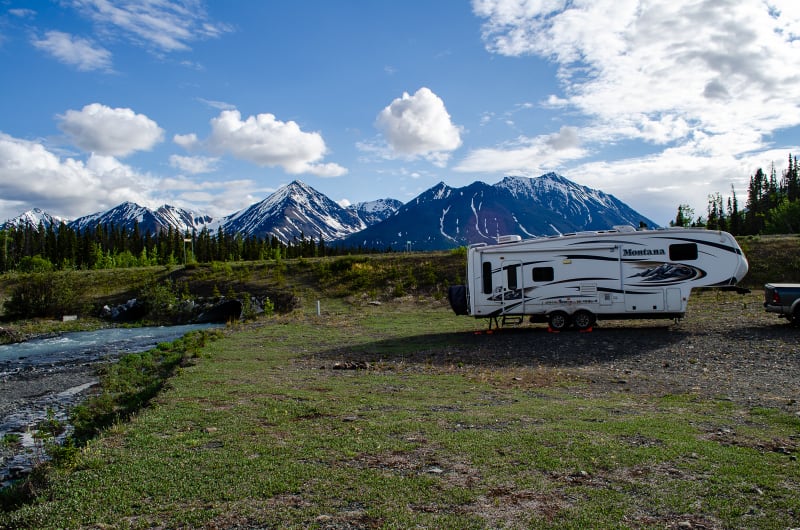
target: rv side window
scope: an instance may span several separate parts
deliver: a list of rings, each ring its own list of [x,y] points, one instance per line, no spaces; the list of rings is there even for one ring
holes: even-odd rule
[[[687,244],[674,244],[669,246],[669,256],[671,261],[678,261],[695,260],[699,257],[696,243],[689,243]]]
[[[517,289],[517,273],[518,265],[515,265],[507,267],[507,288],[513,290]]]
[[[483,262],[482,267],[483,293],[486,294],[492,294],[492,267],[491,262]]]
[[[532,269],[532,278],[534,282],[549,282],[554,280],[554,269],[551,267],[537,267]]]

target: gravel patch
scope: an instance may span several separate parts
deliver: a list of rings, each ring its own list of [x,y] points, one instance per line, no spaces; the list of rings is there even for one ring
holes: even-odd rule
[[[800,328],[763,310],[763,291],[742,295],[730,292],[708,291],[693,294],[685,318],[676,323],[672,320],[600,321],[591,332],[566,331],[552,334],[543,324],[524,324],[491,332],[443,333],[430,339],[448,346],[420,350],[400,355],[383,353],[403,350],[402,341],[390,339],[369,344],[358,351],[339,349],[321,355],[330,367],[351,365],[378,368],[384,363],[403,363],[406,369],[420,369],[458,367],[486,372],[498,368],[553,368],[538,375],[546,385],[548,380],[571,378],[586,383],[576,386],[576,391],[589,396],[617,390],[648,396],[692,393],[705,398],[730,400],[740,405],[773,407],[800,415]]]

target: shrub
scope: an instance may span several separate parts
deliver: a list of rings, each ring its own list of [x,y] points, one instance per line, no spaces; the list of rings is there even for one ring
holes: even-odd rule
[[[74,308],[76,298],[70,277],[62,274],[50,272],[46,273],[34,273],[27,276],[12,290],[10,298],[4,303],[5,315],[11,318],[55,317],[71,312]]]
[[[169,320],[173,313],[173,308],[177,305],[178,299],[177,295],[173,291],[172,287],[169,282],[162,284],[152,282],[144,287],[137,298],[144,304],[146,317],[155,321]]]
[[[51,272],[54,268],[52,263],[48,260],[38,255],[32,257],[28,256],[23,257],[20,261],[18,268],[19,271],[25,273],[36,273]]]

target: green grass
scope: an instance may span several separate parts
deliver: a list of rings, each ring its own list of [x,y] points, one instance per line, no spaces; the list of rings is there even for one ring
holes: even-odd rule
[[[323,316],[317,317],[311,303],[290,315],[268,319],[205,345],[194,363],[180,368],[149,406],[87,444],[69,469],[54,469],[35,502],[0,516],[0,527],[198,527],[519,528],[664,528],[687,522],[708,527],[788,528],[800,525],[798,462],[775,448],[800,432],[800,419],[774,409],[741,407],[728,401],[703,400],[691,395],[634,396],[622,391],[587,397],[582,380],[565,367],[467,365],[459,354],[482,341],[472,333],[486,322],[456,317],[438,303],[406,299],[377,306],[322,299]],[[367,369],[337,370],[334,365],[354,359],[369,360]]]

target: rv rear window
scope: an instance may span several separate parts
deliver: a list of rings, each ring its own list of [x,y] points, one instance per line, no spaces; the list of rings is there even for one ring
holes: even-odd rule
[[[695,260],[699,257],[696,243],[689,243],[687,244],[674,244],[669,246],[669,255],[671,261],[678,261]]]
[[[491,262],[483,262],[482,267],[483,294],[492,294],[492,267]]]
[[[534,282],[548,282],[554,280],[554,269],[551,267],[537,267],[532,269],[532,278]]]

